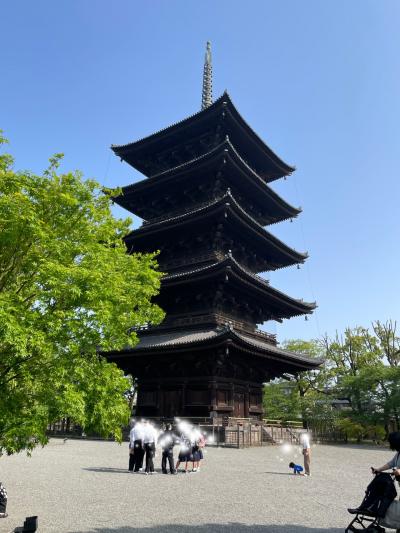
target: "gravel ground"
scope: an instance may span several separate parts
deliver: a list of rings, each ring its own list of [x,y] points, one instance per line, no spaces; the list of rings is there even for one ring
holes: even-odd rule
[[[309,533],[343,532],[350,518],[345,508],[359,504],[370,478],[369,465],[382,465],[393,455],[389,450],[359,446],[312,446],[312,478],[291,475],[287,466],[290,460],[302,462],[296,447],[286,451],[284,447],[272,446],[240,450],[209,447],[200,473],[172,475],[159,474],[151,476],[127,472],[127,443],[120,445],[110,442],[69,440],[64,444],[62,440],[52,439],[46,448],[36,450],[30,459],[23,454],[0,458],[0,477],[8,491],[8,518],[0,520],[0,532],[9,533],[29,515],[39,515],[39,532],[46,533],[195,533]],[[155,463],[159,468],[161,458],[158,451]]]

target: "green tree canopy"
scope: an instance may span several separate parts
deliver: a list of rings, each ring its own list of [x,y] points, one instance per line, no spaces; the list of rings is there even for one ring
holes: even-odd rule
[[[378,439],[388,434],[390,426],[400,428],[400,369],[399,365],[400,339],[396,332],[396,322],[388,321],[384,323],[377,321],[372,323],[371,330],[361,327],[347,328],[343,335],[336,334],[333,339],[326,336],[318,341],[289,340],[283,343],[285,349],[313,357],[321,357],[326,360],[319,370],[299,373],[288,381],[280,380],[265,387],[264,398],[265,416],[285,420],[302,419],[305,426],[311,425],[314,430],[324,432],[339,429],[348,437],[360,440],[368,435]],[[348,399],[350,404],[342,411],[334,408],[335,400]]]
[[[331,340],[325,337],[323,343],[326,349],[327,361],[331,377],[330,387],[338,396],[350,398],[351,404],[351,411],[346,414],[346,427],[350,428],[352,422],[358,429],[358,438],[370,433],[380,433],[382,428],[387,435],[392,420],[399,428],[399,418],[400,370],[398,365],[399,351],[399,338],[396,333],[396,323],[391,321],[384,323],[377,321],[372,323],[372,331],[366,328],[359,327],[352,329],[346,329],[344,336],[336,335],[335,339]]]
[[[127,254],[122,238],[129,232],[130,220],[116,220],[111,213],[111,191],[104,191],[94,180],[84,180],[79,172],[59,174],[57,170],[61,155],[56,155],[42,176],[14,170],[12,156],[0,154],[0,452],[12,453],[45,442],[47,425],[63,417],[70,417],[86,429],[121,438],[121,425],[126,424],[130,413],[124,394],[132,384],[115,365],[108,363],[99,355],[99,351],[134,346],[137,341],[135,327],[161,322],[164,313],[150,300],[158,293],[161,275],[157,270],[155,254]]]
[[[323,372],[320,370],[312,370],[299,373],[289,379],[279,379],[272,383],[266,385],[264,392],[264,396],[263,403],[265,415],[269,418],[276,419],[280,419],[284,421],[292,421],[300,419],[307,425],[307,420],[310,415],[310,401],[315,399],[319,391],[324,388],[325,381]],[[300,339],[283,341],[282,347],[286,350],[318,359],[322,359],[325,354],[320,342],[316,340],[305,341]]]

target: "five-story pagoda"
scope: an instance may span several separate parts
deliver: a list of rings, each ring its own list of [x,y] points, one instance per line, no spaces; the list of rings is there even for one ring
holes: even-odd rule
[[[256,134],[238,113],[227,92],[212,104],[211,79],[211,52],[208,42],[203,77],[202,110],[188,118],[139,141],[111,148],[115,154],[145,175],[146,179],[125,187],[115,202],[143,219],[143,226],[127,235],[126,242],[129,252],[148,252],[159,250],[160,270],[166,273],[157,302],[167,312],[163,324],[140,332],[140,343],[133,349],[108,354],[108,358],[138,379],[137,415],[150,417],[211,416],[260,417],[262,412],[262,383],[287,373],[292,374],[317,367],[321,362],[278,348],[275,336],[258,330],[257,325],[269,320],[281,321],[285,318],[311,313],[316,305],[293,298],[274,288],[257,274],[305,262],[307,255],[294,250],[272,235],[264,226],[295,217],[301,212],[287,203],[269,187],[267,183],[292,173],[294,169],[281,160]]]

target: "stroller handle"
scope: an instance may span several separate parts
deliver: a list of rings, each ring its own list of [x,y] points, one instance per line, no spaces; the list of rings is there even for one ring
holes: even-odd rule
[[[400,481],[400,477],[400,476],[396,476],[395,471],[398,469],[394,468],[393,468],[391,472],[385,472],[379,471],[371,467],[372,473],[373,475],[377,475],[383,473],[388,473],[399,481]],[[399,479],[397,479],[398,477]]]

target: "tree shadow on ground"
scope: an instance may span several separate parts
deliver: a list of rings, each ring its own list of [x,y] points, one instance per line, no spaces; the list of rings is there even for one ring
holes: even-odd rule
[[[287,524],[277,525],[251,524],[247,524],[232,522],[233,523],[219,524],[211,523],[199,525],[179,524],[168,524],[156,526],[144,527],[138,527],[126,526],[114,528],[105,527],[95,528],[83,531],[75,531],[69,533],[343,533],[344,528],[316,528],[312,527]]]

